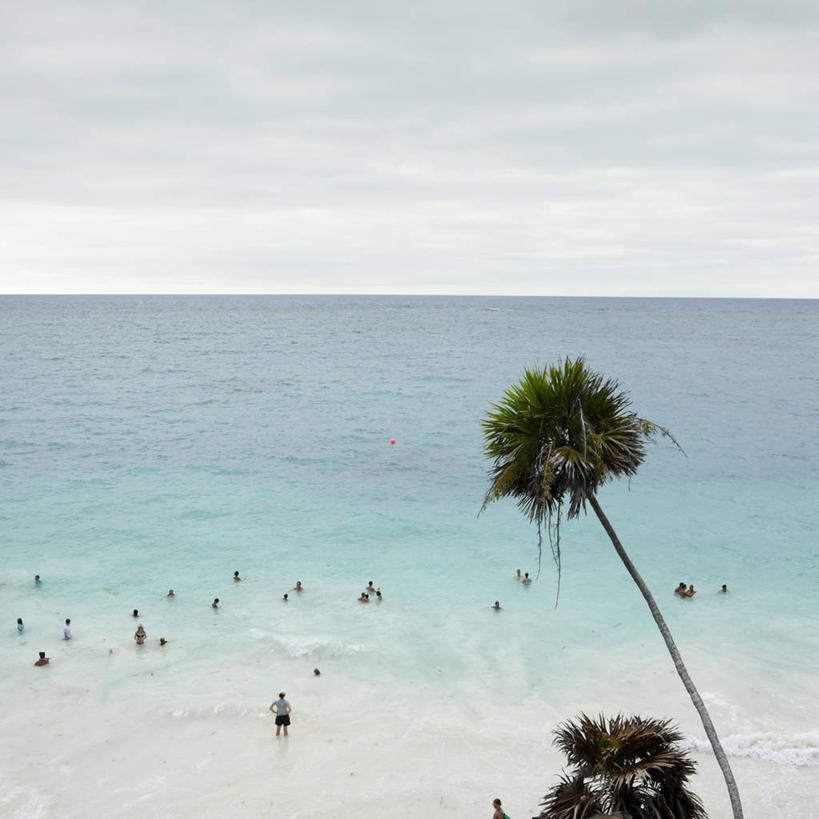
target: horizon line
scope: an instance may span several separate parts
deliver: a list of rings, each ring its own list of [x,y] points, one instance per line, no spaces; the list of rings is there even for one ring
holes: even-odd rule
[[[228,291],[206,292],[115,292],[93,291],[56,291],[54,292],[1,292],[0,298],[15,297],[107,297],[111,296],[132,297],[320,297],[348,296],[353,297],[402,297],[425,298],[530,298],[553,299],[588,299],[717,300],[772,301],[815,301],[819,296],[748,296],[720,295],[607,295],[492,293],[457,293],[373,292],[340,291],[324,292],[234,292]]]

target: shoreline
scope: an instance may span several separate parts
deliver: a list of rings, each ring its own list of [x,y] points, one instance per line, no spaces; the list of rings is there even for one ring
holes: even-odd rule
[[[388,674],[361,678],[357,662],[344,671],[343,664],[324,661],[321,678],[311,676],[316,656],[280,657],[263,640],[250,655],[243,647],[214,656],[189,658],[125,647],[106,658],[107,646],[68,646],[51,668],[15,671],[2,684],[4,721],[10,734],[22,740],[0,751],[0,779],[6,786],[5,804],[13,816],[80,817],[92,809],[110,816],[135,816],[147,810],[161,816],[257,815],[274,805],[278,816],[322,818],[387,805],[396,819],[418,815],[479,816],[493,796],[500,795],[510,816],[536,816],[539,799],[562,769],[563,758],[551,747],[551,729],[574,713],[622,710],[672,718],[688,737],[699,769],[691,784],[714,819],[729,815],[727,797],[716,762],[707,750],[699,721],[669,662],[658,656],[647,664],[641,644],[600,661],[600,673],[572,674],[568,665],[560,689],[544,685],[544,695],[515,703],[504,700],[505,674],[476,676],[471,697],[458,685],[448,695],[445,679],[410,685]],[[787,743],[798,735],[800,711],[809,705],[809,688],[789,715],[777,708],[749,732],[752,702],[728,702],[723,691],[732,682],[700,667],[695,675],[712,677],[702,689],[729,752],[748,816],[805,816],[819,780],[819,734],[812,735],[816,762],[801,766],[730,753],[732,747]],[[277,738],[267,705],[280,687],[293,705],[291,736]],[[102,689],[96,674],[100,669],[112,679]],[[787,782],[788,794],[782,814],[780,788]],[[774,725],[781,730],[765,740],[763,729]],[[44,786],[42,770],[51,772]],[[625,670],[612,676],[615,664]]]

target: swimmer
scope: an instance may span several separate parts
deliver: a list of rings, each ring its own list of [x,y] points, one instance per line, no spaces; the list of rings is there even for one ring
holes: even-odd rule
[[[520,581],[522,580],[521,571],[520,569],[517,569],[516,574],[516,580]]]
[[[316,677],[321,675],[320,669],[316,667],[313,671],[314,676],[316,676]]]
[[[376,601],[377,603],[381,603],[383,599],[380,589],[376,591]]]
[[[162,646],[166,645],[168,641],[163,637],[161,637],[159,641],[160,645],[161,646]]]
[[[142,624],[139,625],[134,635],[134,638],[138,646],[139,645],[143,645],[147,636]]]
[[[491,608],[494,610],[498,611],[502,608],[499,602],[499,601],[496,600]]]
[[[678,586],[675,588],[674,593],[681,596],[685,595],[686,585],[684,582],[680,582]]]
[[[233,579],[236,582],[240,582],[244,579],[239,576],[239,572],[238,570],[234,572]]]
[[[72,636],[70,626],[71,622],[70,618],[65,619],[65,624],[63,628],[64,637],[63,638],[64,640],[68,640],[72,639]]]
[[[373,580],[370,580],[366,588],[367,593],[368,592],[375,592],[376,590],[373,584]]]
[[[723,584],[721,588],[720,593],[726,593],[728,592],[727,585],[725,584]]]
[[[362,593],[358,599],[358,602],[367,603],[371,602],[370,601],[369,596],[367,593],[363,592]]]
[[[218,609],[219,607],[219,598],[214,598],[214,599],[211,605],[213,609]]]
[[[47,654],[43,651],[39,651],[39,658],[35,661],[34,666],[42,666],[46,665],[50,663],[50,658],[45,655]]]
[[[34,581],[36,585],[41,585],[42,581],[39,574],[35,574]]]
[[[22,634],[24,630],[24,626],[22,618],[17,618],[17,631]]]
[[[172,598],[175,597],[175,593],[173,588],[169,589],[167,596],[168,598]]]
[[[132,617],[134,618],[138,618],[140,616],[138,611],[139,610],[135,608],[132,613]]]
[[[294,590],[298,592],[301,592],[305,589],[302,585],[301,581],[297,581],[296,585],[290,590]]]
[[[531,584],[533,580],[529,577],[529,573],[527,572],[526,572],[522,581],[523,584]]]
[[[288,602],[289,598],[289,595],[286,593],[284,593],[282,598],[284,602]]]
[[[696,592],[692,583],[684,593],[684,596],[689,598],[693,597],[696,593]]]

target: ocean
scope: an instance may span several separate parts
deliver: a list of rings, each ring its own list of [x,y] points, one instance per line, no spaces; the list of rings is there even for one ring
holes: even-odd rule
[[[537,533],[511,501],[493,503],[480,515],[489,465],[482,453],[481,419],[526,367],[579,356],[630,392],[636,412],[671,429],[685,454],[658,440],[634,480],[604,487],[599,501],[660,604],[730,756],[748,818],[810,816],[819,786],[819,609],[815,602],[819,484],[819,303],[812,301],[366,296],[0,296],[0,713],[0,815],[13,817],[222,816],[340,817],[366,810],[385,816],[490,816],[495,795],[513,819],[531,815],[562,769],[550,732],[577,712],[635,713],[674,720],[699,766],[693,786],[714,819],[731,815],[720,772],[647,608],[593,515],[563,524],[561,595],[548,547],[539,566]],[[291,736],[276,738],[268,706],[282,690],[293,705]],[[382,590],[382,604],[356,602],[369,580]],[[696,598],[682,601],[672,593],[679,581],[695,584]],[[514,580],[517,568],[537,576],[529,587]],[[137,621],[149,635],[143,647],[132,640]],[[48,668],[32,668],[39,650],[53,658]],[[61,641],[64,618],[71,618],[73,640]]]

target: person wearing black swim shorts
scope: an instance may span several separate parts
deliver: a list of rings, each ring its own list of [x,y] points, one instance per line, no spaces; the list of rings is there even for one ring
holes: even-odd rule
[[[270,705],[269,710],[276,714],[276,736],[280,735],[282,727],[284,728],[284,735],[288,736],[288,727],[290,724],[290,717],[291,707],[289,702],[285,698],[285,692],[279,692],[279,698]]]

